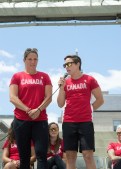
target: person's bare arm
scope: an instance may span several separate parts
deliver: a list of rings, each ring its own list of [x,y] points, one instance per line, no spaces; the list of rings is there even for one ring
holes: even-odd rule
[[[61,77],[58,83],[58,84],[60,87],[57,99],[57,103],[60,108],[62,108],[65,104],[65,93],[64,89],[65,83],[65,79],[62,77]]]
[[[18,86],[14,84],[13,84],[11,85],[10,86],[10,92],[9,93],[10,97],[10,101],[15,107],[24,111],[26,112],[31,108],[28,107],[23,103],[22,102],[19,98],[18,95]]]
[[[36,160],[36,158],[35,149],[33,145],[31,148],[31,153],[30,164],[33,164]]]
[[[62,159],[65,163],[66,165],[66,159],[67,161],[66,157],[66,154],[67,153],[63,152],[63,156]]]
[[[4,164],[11,163],[12,163],[17,167],[21,166],[20,165],[20,161],[18,160],[14,160],[9,158],[9,148],[7,147],[3,149],[2,160]]]
[[[114,151],[115,150],[111,149],[109,150],[108,151],[108,155],[112,162],[116,162],[117,160],[121,159],[121,156],[116,156]]]
[[[62,89],[60,89],[59,92],[57,99],[58,106],[61,108],[65,105],[65,91]]]
[[[102,92],[100,88],[100,87],[97,88],[92,90],[92,93],[95,98],[95,100],[92,104],[93,108],[94,111],[98,109],[104,102]]]
[[[50,85],[46,85],[45,88],[45,97],[43,101],[43,102],[37,107],[41,109],[41,112],[43,110],[51,103],[52,99],[52,86]]]
[[[9,157],[9,148],[7,147],[8,148],[4,148],[3,151],[2,156],[2,160],[4,163],[5,164],[12,161],[11,160]]]

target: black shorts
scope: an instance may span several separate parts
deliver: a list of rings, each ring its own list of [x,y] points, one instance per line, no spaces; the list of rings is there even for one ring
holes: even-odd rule
[[[77,123],[69,122],[63,122],[62,126],[63,132],[64,147],[64,151],[70,150],[73,151],[82,152],[84,150],[91,150],[95,151],[95,145],[94,134],[94,130],[93,123],[91,122],[81,122]]]

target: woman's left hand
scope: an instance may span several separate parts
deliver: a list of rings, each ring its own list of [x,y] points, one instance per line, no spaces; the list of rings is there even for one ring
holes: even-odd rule
[[[41,112],[37,107],[36,109],[32,109],[27,113],[31,119],[32,117],[33,121],[34,119],[38,118]]]
[[[20,166],[20,160],[17,160],[16,163],[17,168],[21,167]]]

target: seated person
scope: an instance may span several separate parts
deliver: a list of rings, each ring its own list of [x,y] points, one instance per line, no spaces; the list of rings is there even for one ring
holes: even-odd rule
[[[116,127],[118,128],[116,130],[117,136],[117,142],[111,142],[108,146],[107,151],[108,155],[112,162],[112,169],[121,169],[121,125],[120,125]]]
[[[59,127],[57,123],[53,122],[49,124],[49,144],[47,156],[48,168],[49,169],[66,169],[66,162],[65,153],[63,151],[63,141],[59,136]]]
[[[19,154],[16,143],[13,130],[13,123],[12,121],[11,126],[8,131],[8,134],[7,139],[4,143],[3,147],[2,162],[3,160],[4,169],[18,169],[20,167],[20,163]],[[30,169],[32,168],[32,166],[36,160],[35,152],[33,144],[31,146],[31,152],[30,165],[31,163]]]

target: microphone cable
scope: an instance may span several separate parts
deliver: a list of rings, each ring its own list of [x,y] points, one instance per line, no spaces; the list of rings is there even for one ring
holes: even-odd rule
[[[46,104],[49,99],[52,98],[55,93],[60,89],[61,85],[61,83],[59,86],[51,95],[46,101],[46,102],[42,103],[44,104],[40,106],[42,107]],[[0,143],[1,142],[9,135],[7,133],[7,135],[0,139]],[[21,127],[25,122],[26,124],[26,121],[23,121],[23,123],[21,125],[14,129],[15,130],[16,130]],[[65,79],[68,75],[68,73],[65,73],[63,77]],[[37,111],[39,110],[35,111],[35,114]],[[13,121],[14,121],[14,120],[13,119]]]

